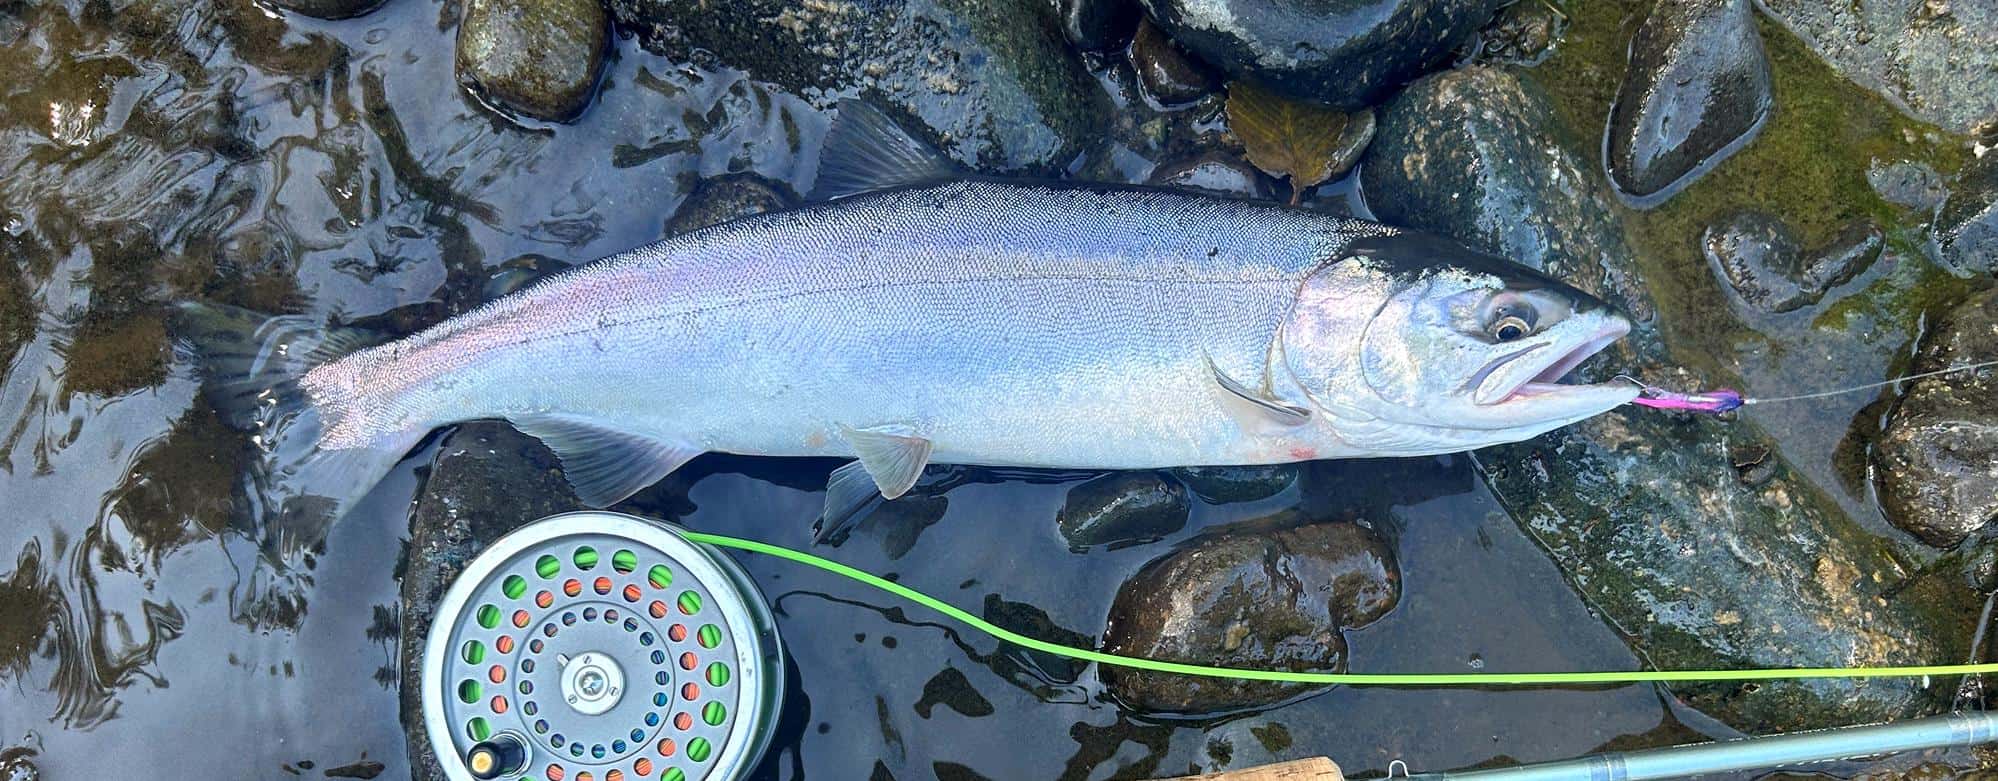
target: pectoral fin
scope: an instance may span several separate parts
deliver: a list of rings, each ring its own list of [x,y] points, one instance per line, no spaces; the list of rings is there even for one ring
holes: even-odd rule
[[[690,444],[631,432],[592,418],[562,414],[518,415],[509,419],[517,428],[547,445],[561,460],[565,475],[583,502],[598,508],[615,504],[662,478],[704,451]]]
[[[1229,376],[1212,363],[1210,358],[1209,365],[1216,382],[1228,397],[1247,413],[1264,420],[1287,426],[1297,426],[1309,422],[1311,414],[1309,409],[1287,403],[1251,389]]]
[[[905,493],[919,478],[928,462],[932,447],[930,440],[915,435],[907,426],[880,426],[866,429],[841,427],[841,435],[853,449],[859,461],[873,479],[882,495],[891,500]]]

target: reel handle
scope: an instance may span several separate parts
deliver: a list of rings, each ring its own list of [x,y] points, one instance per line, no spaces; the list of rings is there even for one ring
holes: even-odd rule
[[[516,773],[525,767],[528,755],[525,744],[518,738],[510,734],[502,734],[476,744],[469,749],[466,756],[466,765],[474,777],[482,781]]]

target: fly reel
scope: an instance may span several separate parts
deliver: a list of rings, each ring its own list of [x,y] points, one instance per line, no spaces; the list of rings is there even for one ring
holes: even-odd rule
[[[743,571],[727,557],[684,539],[665,524],[617,513],[581,512],[554,516],[520,527],[472,560],[441,599],[426,641],[421,682],[425,727],[445,775],[454,781],[525,779],[532,781],[678,781],[740,778],[753,768],[770,740],[781,703],[784,661],[768,605]]]

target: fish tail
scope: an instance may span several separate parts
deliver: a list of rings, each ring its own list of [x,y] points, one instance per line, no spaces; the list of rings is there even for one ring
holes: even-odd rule
[[[256,455],[247,481],[253,525],[263,533],[265,551],[285,557],[321,542],[326,529],[379,482],[426,431],[393,432],[353,444],[339,437],[338,447],[329,447],[329,432],[353,430],[350,418],[360,414],[358,395],[315,391],[305,379],[308,372],[385,340],[381,335],[359,329],[330,327],[303,316],[268,316],[238,308],[200,303],[179,304],[174,331],[178,349],[196,359],[208,403],[233,427],[251,433]]]

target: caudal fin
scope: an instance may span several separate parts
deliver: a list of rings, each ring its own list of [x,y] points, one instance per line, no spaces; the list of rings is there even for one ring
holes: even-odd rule
[[[351,411],[348,400],[316,399],[299,382],[313,368],[382,341],[381,337],[359,329],[329,328],[309,317],[270,316],[226,306],[188,303],[179,305],[174,330],[179,346],[197,360],[206,398],[225,422],[250,434],[256,457],[244,483],[248,526],[279,579],[286,579],[291,560],[321,543],[329,526],[375,485],[425,432],[409,432],[368,448],[323,449],[321,435]],[[237,605],[237,613],[255,623],[283,623],[291,611],[282,605]],[[275,592],[283,589],[275,583],[254,590]],[[254,602],[267,598],[262,594],[238,595]],[[287,597],[273,592],[267,597],[283,603]]]

